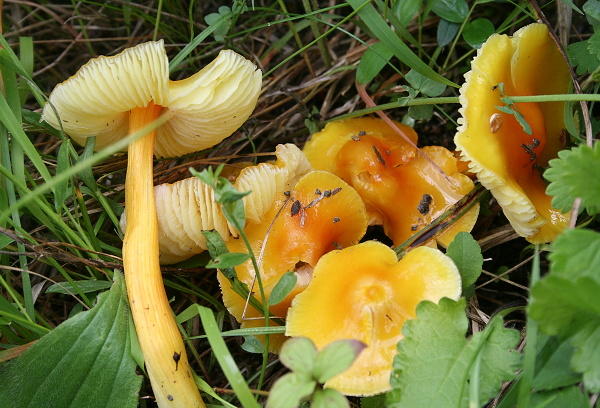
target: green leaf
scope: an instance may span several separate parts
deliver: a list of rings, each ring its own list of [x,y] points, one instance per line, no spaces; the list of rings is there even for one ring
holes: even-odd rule
[[[350,367],[360,352],[366,348],[366,344],[356,340],[339,340],[328,345],[319,352],[316,358],[313,372],[314,376],[319,383],[323,383],[338,374],[344,371]]]
[[[361,401],[361,408],[380,408],[385,406],[386,396],[385,394],[381,394],[372,396],[369,397],[365,397],[361,398],[360,403]]]
[[[315,391],[311,403],[311,408],[349,408],[350,406],[348,401],[341,393],[336,390],[327,388],[325,389],[319,389]]]
[[[417,120],[430,120],[433,116],[433,105],[418,105],[416,106],[410,106],[408,110],[408,114],[412,119]]]
[[[402,26],[405,27],[410,23],[417,13],[423,2],[423,0],[404,0],[402,1],[397,1],[392,3],[392,10],[399,20]]]
[[[94,292],[107,289],[107,288],[111,287],[112,283],[108,281],[98,280],[83,280],[79,281],[74,281],[78,289],[78,291],[70,282],[65,282],[58,284],[54,284],[49,287],[46,291],[46,293],[52,293],[71,294],[80,292],[85,293]]]
[[[503,381],[511,381],[520,365],[521,355],[513,349],[519,341],[519,334],[514,330],[504,328],[501,319],[497,317],[491,320],[484,330],[475,334],[470,340],[465,338],[468,326],[468,320],[465,314],[465,300],[461,299],[457,302],[444,297],[437,306],[434,302],[424,301],[417,306],[417,318],[406,322],[403,328],[404,339],[398,343],[398,354],[394,359],[391,380],[392,391],[388,395],[388,408],[418,407],[468,407],[469,384],[478,384],[477,395],[481,405],[499,393]],[[479,370],[473,370],[477,361],[480,365]],[[472,373],[478,374],[475,378]]]
[[[551,272],[535,284],[531,290],[532,299],[529,309],[530,316],[538,322],[541,331],[549,335],[557,336],[562,341],[568,340],[576,348],[570,365],[574,370],[583,374],[583,381],[587,389],[593,392],[600,392],[600,350],[597,346],[597,340],[600,336],[600,279],[598,275],[600,234],[596,232],[585,230],[567,230],[552,244],[553,251],[550,256],[551,264]]]
[[[479,18],[466,23],[462,34],[465,41],[473,48],[477,49],[481,48],[481,46],[495,31],[494,25],[490,20],[483,18]]]
[[[21,356],[2,367],[0,374],[0,406],[7,408],[71,407],[75,408],[94,407],[137,407],[142,378],[136,374],[136,364],[130,355],[129,323],[124,281],[120,273],[115,273],[115,282],[110,290],[99,295],[97,305],[89,311],[80,313],[60,325],[33,345]]]
[[[278,304],[286,298],[294,288],[296,284],[297,280],[297,275],[293,271],[289,271],[283,275],[277,283],[273,288],[269,296],[268,303],[271,306]]]
[[[312,378],[312,374],[314,369],[317,356],[317,349],[310,339],[302,337],[295,337],[286,341],[283,345],[279,357],[282,364],[297,374]]]
[[[277,380],[274,384],[269,393],[269,397],[265,408],[294,408],[298,407],[301,401],[311,395],[315,389],[316,385],[315,381],[295,373],[288,373]]]
[[[589,50],[588,45],[588,40],[577,42],[568,45],[567,49],[567,53],[571,61],[572,65],[576,67],[576,72],[578,75],[582,75],[586,73],[592,73],[597,70],[600,64],[600,58]]]
[[[228,269],[242,264],[250,258],[249,254],[245,253],[224,253],[217,256],[207,263],[206,267],[211,268]]]
[[[463,293],[468,288],[475,283],[482,272],[483,261],[483,257],[481,252],[481,248],[475,239],[467,232],[459,232],[455,237],[448,247],[446,253],[453,261],[456,265],[461,275]]]
[[[223,41],[225,36],[228,32],[231,18],[233,15],[230,8],[226,6],[222,6],[218,8],[218,13],[211,13],[206,15],[204,19],[208,26],[215,25],[215,28],[213,32],[213,35],[216,41]],[[224,17],[226,19],[226,23],[222,23],[221,17]]]
[[[69,178],[57,184],[55,191],[54,198],[54,202],[55,208],[58,213],[62,213],[62,207],[64,204],[66,197],[73,195],[69,188],[71,183],[72,178]],[[69,158],[69,153],[70,143],[61,143],[57,156],[57,165],[56,174],[60,174],[72,166]]]
[[[366,50],[359,62],[356,74],[356,79],[359,83],[364,84],[372,81],[375,77],[389,61],[394,54],[382,43],[378,42]]]
[[[590,24],[594,26],[595,30],[598,30],[598,26],[600,26],[600,1],[596,0],[588,0],[583,6],[582,8]]]
[[[600,32],[595,32],[588,40],[588,51],[589,51],[591,55],[595,56],[596,58],[600,58]]]
[[[433,0],[431,3],[431,8],[433,12],[443,19],[453,23],[462,23],[466,18],[469,12],[469,8],[466,0]]]
[[[550,183],[547,189],[547,194],[553,196],[552,206],[564,212],[569,212],[576,197],[582,198],[582,209],[585,208],[589,214],[596,214],[600,212],[600,178],[594,176],[600,173],[600,144],[596,143],[592,149],[586,145],[581,145],[570,150],[563,150],[558,153],[558,158],[549,161],[550,168],[545,171],[544,176]]]
[[[218,232],[213,230],[202,230],[201,232],[206,239],[207,248],[210,255],[213,260],[225,254],[230,253],[224,241]],[[227,268],[220,269],[221,271],[228,279],[232,279],[237,277],[235,270],[231,267]]]
[[[442,76],[436,72],[418,57],[398,36],[387,24],[382,16],[368,0],[348,0],[348,2],[364,22],[375,37],[385,44],[385,45],[400,61],[428,78],[450,86],[458,87],[457,85]]]
[[[532,393],[529,406],[532,407],[555,408],[590,408],[589,397],[576,386],[545,392]]]
[[[570,342],[561,342],[555,337],[551,337],[540,334],[541,338],[546,337],[547,340],[537,354],[537,362],[539,362],[538,372],[536,373],[532,383],[533,388],[541,391],[561,388],[577,384],[581,382],[582,376],[571,369],[570,362],[574,352],[574,349]]]
[[[410,85],[415,89],[419,91],[423,94],[430,97],[436,97],[442,94],[446,89],[446,85],[440,83],[426,77],[414,70],[410,70],[406,75],[405,78]]]
[[[242,349],[250,353],[260,354],[264,352],[264,346],[260,340],[256,337],[252,335],[247,335],[249,336],[243,336],[245,341],[244,342],[241,346]]]
[[[441,19],[439,23],[436,36],[438,44],[441,48],[445,46],[452,42],[455,38],[460,28],[460,24],[455,23],[447,21],[448,20]]]

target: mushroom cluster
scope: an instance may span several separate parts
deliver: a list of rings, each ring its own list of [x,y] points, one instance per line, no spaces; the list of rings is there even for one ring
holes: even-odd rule
[[[551,206],[551,197],[546,194],[546,185],[539,171],[563,148],[565,134],[564,102],[526,103],[514,103],[508,110],[505,97],[568,93],[570,76],[568,67],[560,52],[550,37],[546,25],[535,23],[522,28],[512,36],[494,34],[480,48],[460,90],[461,111],[460,126],[455,137],[456,146],[482,184],[489,189],[502,208],[506,216],[517,233],[533,243],[551,242],[568,224],[567,216]]]
[[[159,263],[158,242],[158,229],[153,186],[153,156],[181,155],[214,146],[235,131],[249,116],[256,105],[262,82],[261,73],[254,64],[232,51],[222,51],[215,60],[193,76],[181,81],[170,81],[168,74],[168,61],[163,41],[145,43],[126,50],[116,56],[93,59],[81,68],[71,78],[56,86],[43,110],[42,118],[52,126],[62,129],[80,144],[92,136],[96,136],[96,148],[102,148],[127,135],[135,139],[129,144],[125,194],[127,221],[123,246],[123,259],[129,303],[145,363],[158,406],[197,408],[205,406],[201,398],[189,365],[184,345],[165,292]],[[161,114],[169,121],[159,126],[155,123]]]
[[[473,180],[458,171],[456,159],[451,152],[441,146],[432,146],[416,149],[417,135],[412,128],[401,123],[394,122],[406,139],[383,120],[365,117],[328,123],[322,131],[314,134],[304,147],[305,154],[314,168],[333,172],[354,187],[366,203],[370,225],[383,225],[385,232],[397,246],[422,229],[473,189]],[[428,244],[447,246],[458,232],[472,230],[478,215],[479,207],[475,207],[442,233],[432,238]]]

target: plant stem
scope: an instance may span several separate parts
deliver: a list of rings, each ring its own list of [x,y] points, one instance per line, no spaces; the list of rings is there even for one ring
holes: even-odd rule
[[[166,296],[159,263],[158,234],[158,224],[155,205],[153,181],[153,159],[155,136],[155,129],[130,143],[125,191],[127,224],[123,246],[123,259],[129,302],[137,333],[156,400],[159,407],[171,407],[192,408],[205,407],[193,378],[182,339]],[[130,111],[129,133],[134,133],[156,119],[162,108],[151,103],[145,108],[136,108]]]

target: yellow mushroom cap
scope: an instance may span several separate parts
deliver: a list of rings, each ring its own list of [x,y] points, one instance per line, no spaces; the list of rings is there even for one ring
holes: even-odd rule
[[[298,278],[295,289],[280,303],[271,308],[272,314],[284,318],[293,297],[305,288],[312,276],[312,270],[321,256],[339,247],[354,245],[361,239],[366,231],[367,223],[364,204],[354,189],[335,175],[322,171],[312,171],[301,178],[287,196],[283,191],[276,198],[260,223],[249,222],[244,230],[257,257],[262,281],[267,297],[282,275],[289,271],[294,271]],[[242,315],[247,301],[232,290],[226,278],[220,272],[218,278],[221,285],[224,304],[232,315],[242,322],[242,327],[264,326],[264,320],[242,320]],[[255,275],[252,265],[249,261],[235,268],[238,278],[251,288]],[[241,240],[231,240],[226,244],[231,252],[245,252],[246,248]],[[277,351],[284,340],[283,336],[271,336],[271,351]],[[252,318],[261,315],[251,307],[247,307],[245,318]],[[253,288],[255,296],[260,298],[256,283]]]
[[[155,149],[156,156],[177,156],[211,147],[233,133],[251,114],[257,102],[261,87],[261,73],[254,64],[230,50],[221,51],[216,59],[193,76],[179,81],[169,81],[168,62],[163,40],[141,44],[110,57],[103,56],[92,60],[83,66],[70,78],[56,86],[43,110],[42,118],[56,129],[61,125],[65,132],[80,144],[84,144],[87,137],[96,136],[96,148],[100,149],[128,135],[128,112],[132,109],[145,107],[151,102],[173,112],[173,117],[165,124],[158,128]],[[60,122],[51,106],[55,108],[60,118]]]
[[[399,262],[393,250],[381,243],[374,241],[368,241],[345,249],[328,253],[321,258],[314,269],[312,281],[304,291],[295,297],[289,310],[286,326],[286,336],[310,338],[319,350],[336,340],[349,339],[359,340],[367,345],[350,368],[326,382],[325,387],[333,388],[347,395],[364,396],[385,392],[390,389],[389,380],[397,342],[403,338],[401,329],[405,321],[416,317],[416,305],[423,300],[438,301],[443,297],[458,299],[461,293],[461,281],[459,273],[452,260],[437,249],[422,247],[411,250]]]
[[[516,32],[512,38],[505,35],[493,35],[485,42],[472,62],[472,69],[465,76],[465,82],[460,91],[461,110],[460,126],[455,137],[455,144],[483,185],[490,190],[503,209],[504,213],[517,233],[533,243],[551,242],[567,225],[567,216],[551,206],[551,198],[545,193],[546,185],[542,178],[538,167],[546,167],[549,159],[556,157],[562,146],[561,139],[565,136],[564,111],[564,102],[522,103],[515,104],[533,131],[528,135],[514,116],[498,110],[495,106],[504,106],[499,84],[503,84],[505,94],[511,96],[568,93],[570,77],[567,65],[548,33],[545,25],[536,23],[527,26]]]
[[[303,150],[315,168],[324,168],[333,172],[356,189],[366,203],[370,225],[382,224],[387,235],[393,240],[395,245],[399,245],[430,223],[471,190],[474,186],[472,179],[458,171],[457,160],[449,150],[439,146],[421,148],[430,160],[421,154],[382,119],[360,118],[329,123],[321,132],[314,134]],[[478,204],[444,232],[429,243],[447,246],[458,232],[471,230],[476,222],[479,210]],[[395,124],[416,144],[417,136],[413,129],[401,123]]]

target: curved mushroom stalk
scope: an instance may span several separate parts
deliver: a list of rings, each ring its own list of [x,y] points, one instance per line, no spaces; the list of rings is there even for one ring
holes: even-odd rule
[[[390,389],[389,380],[398,341],[403,338],[401,330],[405,321],[416,317],[416,305],[423,300],[438,302],[443,296],[457,300],[462,292],[460,275],[452,260],[437,249],[422,247],[411,250],[399,262],[393,250],[381,243],[374,241],[367,241],[354,246],[331,252],[323,256],[315,266],[312,280],[306,289],[295,297],[289,310],[286,325],[286,336],[310,338],[319,350],[336,340],[349,339],[361,341],[367,345],[349,369],[327,381],[325,387],[336,389],[346,395],[365,396],[383,393]]]
[[[354,189],[333,174],[322,171],[314,171],[303,176],[291,190],[279,192],[260,222],[249,222],[244,230],[257,257],[264,290],[268,299],[274,286],[286,272],[293,271],[297,278],[296,286],[288,296],[279,303],[269,307],[274,316],[285,318],[289,306],[294,296],[304,290],[312,278],[312,270],[322,255],[338,248],[356,244],[366,232],[367,222],[364,204]],[[232,290],[227,279],[220,272],[218,276],[222,291],[224,303],[232,315],[245,327],[264,326],[264,320],[259,312],[250,307],[246,307],[246,300]],[[237,277],[252,290],[255,277],[255,272],[250,261],[236,267]],[[285,339],[284,335],[273,335],[270,341],[270,350],[277,353]],[[231,252],[242,252],[247,251],[240,240],[231,240],[226,244]]]
[[[425,155],[420,154],[381,119],[360,118],[329,123],[321,132],[314,134],[305,147],[305,152],[314,167],[332,171],[355,188],[366,203],[371,225],[383,225],[386,234],[393,240],[395,245],[399,245],[432,222],[437,217],[458,201],[474,187],[473,180],[458,171],[456,158],[447,149],[437,146],[425,147],[421,149]],[[476,222],[479,210],[478,204],[446,230],[429,241],[429,245],[440,244],[446,247],[458,232],[471,230]],[[400,123],[396,123],[416,144],[417,136],[413,129]]]
[[[127,221],[123,250],[123,258],[128,295],[134,322],[155,396],[159,407],[204,407],[189,365],[184,345],[166,296],[160,270],[158,247],[158,229],[153,186],[153,154],[158,156],[189,153],[213,146],[228,136],[247,119],[256,104],[261,84],[261,74],[253,64],[231,51],[224,51],[210,64],[194,76],[184,81],[170,81],[168,77],[168,63],[163,41],[147,43],[128,49],[113,57],[101,57],[90,61],[73,76],[53,89],[41,118],[55,127],[61,124],[66,133],[80,143],[90,136],[97,136],[96,148],[101,148],[116,140],[138,132],[154,122],[160,113],[168,110],[171,117],[167,123],[132,142],[129,147],[129,157],[125,190]],[[57,117],[50,105],[56,109]]]
[[[460,126],[455,137],[455,144],[485,187],[489,189],[503,209],[504,213],[517,233],[533,243],[551,242],[567,225],[567,216],[551,206],[551,198],[546,193],[546,185],[539,171],[563,148],[565,131],[564,114],[564,102],[530,103],[516,103],[513,109],[519,112],[532,130],[528,133],[514,115],[497,109],[507,105],[500,99],[507,95],[514,96],[568,93],[570,77],[567,65],[550,37],[545,24],[531,24],[517,31],[511,39],[505,35],[493,35],[485,42],[472,62],[471,69],[465,76],[465,82],[460,91],[461,110],[462,118],[458,119]]]

